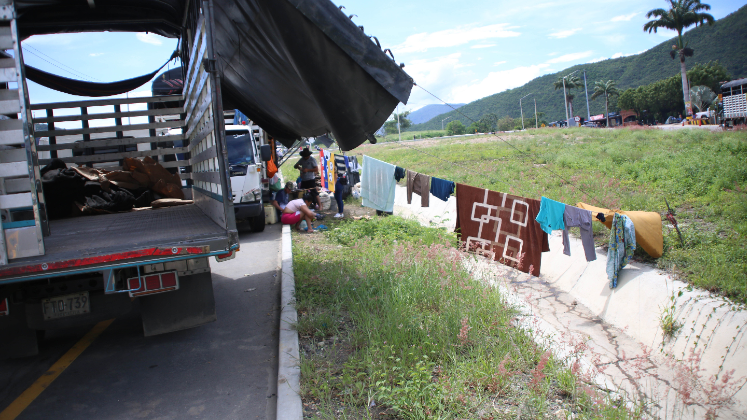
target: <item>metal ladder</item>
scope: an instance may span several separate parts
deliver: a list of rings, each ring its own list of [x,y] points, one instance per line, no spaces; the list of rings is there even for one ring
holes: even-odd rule
[[[0,50],[13,50],[13,58],[0,58],[0,216],[0,226],[3,233],[0,237],[0,266],[8,264],[9,260],[34,256],[44,255],[44,245],[43,234],[48,232],[37,154],[29,105],[28,92],[24,75],[23,58],[19,40],[15,9],[13,0],[0,0]]]

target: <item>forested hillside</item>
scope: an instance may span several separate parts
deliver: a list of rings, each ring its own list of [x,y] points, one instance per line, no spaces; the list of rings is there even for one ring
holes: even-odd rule
[[[489,96],[470,103],[460,108],[459,112],[451,111],[425,123],[412,125],[408,130],[432,130],[441,128],[440,120],[450,116],[452,120],[461,120],[466,127],[472,123],[462,113],[475,120],[488,113],[496,114],[500,118],[507,116],[520,119],[519,98],[530,93],[535,93],[523,101],[525,116],[533,115],[534,107],[532,100],[536,99],[538,113],[545,113],[542,118],[548,121],[563,119],[565,114],[562,90],[554,90],[553,84],[560,76],[579,70],[576,74],[583,78],[583,69],[586,73],[590,97],[593,90],[594,80],[615,80],[621,90],[644,85],[679,74],[679,62],[669,56],[673,40],[668,40],[641,54],[570,67],[559,72],[539,77],[520,87]],[[694,49],[694,56],[686,59],[688,69],[698,63],[706,64],[710,61],[717,61],[726,68],[732,78],[747,77],[747,5],[737,11],[715,22],[713,26],[703,26],[691,29],[684,36],[690,47]],[[576,115],[586,116],[586,104],[583,90],[572,92],[577,96],[573,102]],[[604,100],[590,101],[591,115],[604,113]]]

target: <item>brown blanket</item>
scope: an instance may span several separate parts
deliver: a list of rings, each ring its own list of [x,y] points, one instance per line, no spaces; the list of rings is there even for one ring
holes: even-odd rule
[[[487,190],[457,183],[456,199],[457,207],[456,231],[459,235],[465,249],[487,257],[535,276],[540,276],[541,253],[549,251],[548,235],[543,231],[535,220],[540,208],[540,201]]]

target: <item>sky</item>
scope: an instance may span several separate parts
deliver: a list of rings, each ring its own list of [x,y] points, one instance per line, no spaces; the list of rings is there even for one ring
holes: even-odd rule
[[[366,34],[376,36],[383,48],[390,48],[397,62],[406,64],[404,70],[420,85],[441,99],[451,103],[466,103],[524,84],[537,77],[575,65],[641,53],[673,37],[677,33],[666,31],[650,34],[643,31],[647,10],[668,7],[664,0],[634,0],[622,1],[600,0],[517,1],[457,0],[334,0],[357,25],[363,26]],[[111,82],[147,74],[164,64],[175,48],[177,41],[152,34],[137,33],[86,33],[34,36],[22,42],[26,64],[66,77],[95,81]],[[53,102],[82,99],[45,88],[29,82],[31,103]],[[737,10],[743,3],[733,0],[703,0],[712,6],[710,13],[718,20]],[[408,102],[399,109],[415,110],[424,106],[441,102],[415,86]],[[129,95],[150,96],[150,82]]]

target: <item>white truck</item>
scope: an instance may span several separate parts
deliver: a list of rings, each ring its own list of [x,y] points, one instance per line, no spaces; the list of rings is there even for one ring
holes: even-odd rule
[[[259,225],[268,190],[263,162],[270,155],[264,130],[248,129],[255,141],[246,141],[247,128],[225,126],[224,109],[240,109],[288,148],[302,139],[333,132],[343,150],[349,150],[370,139],[399,102],[407,103],[413,80],[329,0],[106,0],[43,2],[0,0],[0,50],[13,50],[0,58],[0,351],[0,358],[37,354],[40,335],[47,330],[92,324],[128,313],[138,298],[145,336],[196,327],[216,320],[209,258],[231,259],[240,248],[236,218],[248,218]],[[92,83],[59,77],[24,64],[20,41],[31,36],[84,31],[149,32],[181,40],[176,55],[182,62],[183,87],[172,95],[111,99],[102,99],[137,89],[158,73],[112,83]],[[53,206],[47,197],[68,198],[66,189],[47,188],[40,171],[47,165],[81,166],[116,171],[146,156],[172,172],[168,176],[192,203],[175,207],[82,216],[71,214],[71,206]],[[28,93],[26,79],[72,95],[103,98],[55,103],[32,103]],[[148,123],[123,124],[128,118],[147,117]],[[132,111],[126,106],[135,104],[148,105]],[[65,217],[49,216],[61,212]]]

